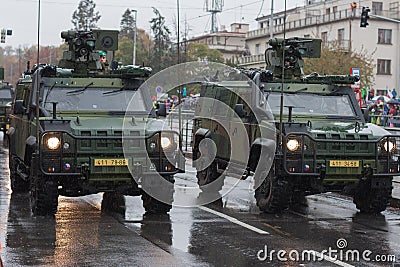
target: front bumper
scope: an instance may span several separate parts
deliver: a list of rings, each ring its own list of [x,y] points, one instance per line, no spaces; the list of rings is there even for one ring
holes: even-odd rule
[[[316,139],[306,133],[291,133],[283,138],[282,154],[283,156],[283,168],[286,175],[307,176],[316,176],[324,178],[325,176],[346,177],[367,177],[394,176],[400,173],[399,157],[400,155],[400,136],[396,135],[387,135],[375,140],[370,140],[365,137],[354,139]],[[291,152],[285,145],[288,141],[293,139],[297,140],[299,145],[297,150]]]

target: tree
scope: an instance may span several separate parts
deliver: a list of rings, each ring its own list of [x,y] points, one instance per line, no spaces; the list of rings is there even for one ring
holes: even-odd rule
[[[143,64],[151,67],[150,56],[149,50],[151,50],[153,46],[153,42],[150,40],[150,36],[142,29],[137,29],[136,56],[136,64],[140,65]],[[123,65],[127,65],[132,64],[133,60],[133,42],[132,38],[128,38],[126,35],[119,40],[119,47],[115,54],[116,60],[122,62]]]
[[[150,24],[151,22],[151,29],[154,35],[154,52],[152,58],[152,66],[155,71],[158,71],[168,66],[168,63],[171,62],[170,58],[170,54],[167,53],[170,47],[170,36],[171,32],[170,31],[165,24],[165,19],[156,8],[153,7],[153,11],[157,17],[151,19]]]
[[[127,9],[122,16],[122,18],[120,24],[120,32],[119,36],[120,38],[125,37],[129,37],[127,38],[133,39],[134,30],[134,25],[135,19],[133,15],[134,11],[133,13],[130,9]]]
[[[321,51],[321,57],[313,59],[311,58],[306,58],[305,63],[304,72],[307,74],[312,72],[316,72],[320,74],[338,75],[349,74],[350,68],[360,68],[361,74],[360,80],[361,84],[361,87],[372,88],[374,83],[374,78],[373,67],[374,69],[373,57],[374,51],[370,54],[363,48],[359,51],[354,50],[350,51],[342,49],[339,42],[333,42],[328,45],[323,45]]]
[[[213,62],[224,63],[224,61],[223,54],[219,51],[214,49],[210,49],[207,44],[199,43],[190,43],[188,46],[187,52],[187,56],[188,60],[192,61],[196,61],[200,59],[202,61],[206,59],[207,59],[207,61]]]
[[[95,5],[94,0],[81,0],[78,5],[78,9],[74,11],[71,22],[72,22],[74,26],[74,30],[82,30],[87,31],[94,28],[97,28],[97,23],[101,17],[101,16],[98,11],[96,13],[95,11],[96,3]]]

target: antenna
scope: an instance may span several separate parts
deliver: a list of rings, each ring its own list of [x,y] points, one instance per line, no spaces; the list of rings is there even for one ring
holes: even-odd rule
[[[209,32],[213,33],[218,31],[217,21],[216,17],[217,13],[222,12],[222,8],[224,4],[223,1],[224,0],[205,0],[205,10],[206,12],[210,12],[212,16],[211,29],[211,31]]]

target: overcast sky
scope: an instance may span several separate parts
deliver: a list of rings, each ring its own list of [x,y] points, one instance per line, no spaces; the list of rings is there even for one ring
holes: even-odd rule
[[[177,16],[177,0],[95,0],[96,6],[95,11],[99,11],[101,17],[98,23],[99,28],[120,30],[120,23],[122,15],[127,8],[138,10],[138,27],[150,32],[150,21],[154,14],[151,7],[156,7],[165,18],[169,29],[174,32],[173,23]],[[0,28],[12,29],[14,35],[6,37],[6,44],[1,43],[0,46],[10,45],[14,47],[37,44],[37,34],[38,0],[1,0]],[[77,9],[80,0],[41,0],[40,45],[60,45],[62,41],[60,33],[73,27],[71,20],[73,12]],[[256,29],[255,17],[270,14],[271,0],[250,0],[246,2],[242,0],[224,0],[223,12],[217,15],[219,25],[225,25],[228,30],[232,22],[240,22],[249,23],[251,29]],[[185,17],[190,30],[189,37],[198,36],[211,30],[211,17],[204,9],[204,0],[180,0],[180,24],[181,32],[184,27]],[[287,0],[287,8],[303,5],[305,0]],[[274,0],[274,11],[280,11],[284,10],[284,0]]]

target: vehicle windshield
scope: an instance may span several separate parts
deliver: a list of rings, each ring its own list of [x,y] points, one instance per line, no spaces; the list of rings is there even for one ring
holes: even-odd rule
[[[356,115],[351,103],[350,99],[348,95],[328,95],[306,94],[284,94],[284,106],[293,106],[292,113],[293,115],[326,116],[332,116],[355,117]],[[273,114],[280,114],[280,101],[281,93],[270,93],[268,96],[268,103],[270,107]],[[289,108],[284,108],[283,111],[284,114],[288,114]]]
[[[73,93],[71,93],[72,88],[60,87],[51,88],[51,86],[45,88],[43,95],[47,97],[43,106],[50,111],[52,110],[52,102],[57,102],[57,110],[62,111],[74,111],[78,110],[93,111],[103,111],[126,112],[131,99],[134,101],[129,107],[135,107],[134,112],[150,112],[146,106],[140,91],[128,90],[121,90],[113,93],[103,94],[115,90],[115,88],[93,88],[91,87],[86,90]]]

